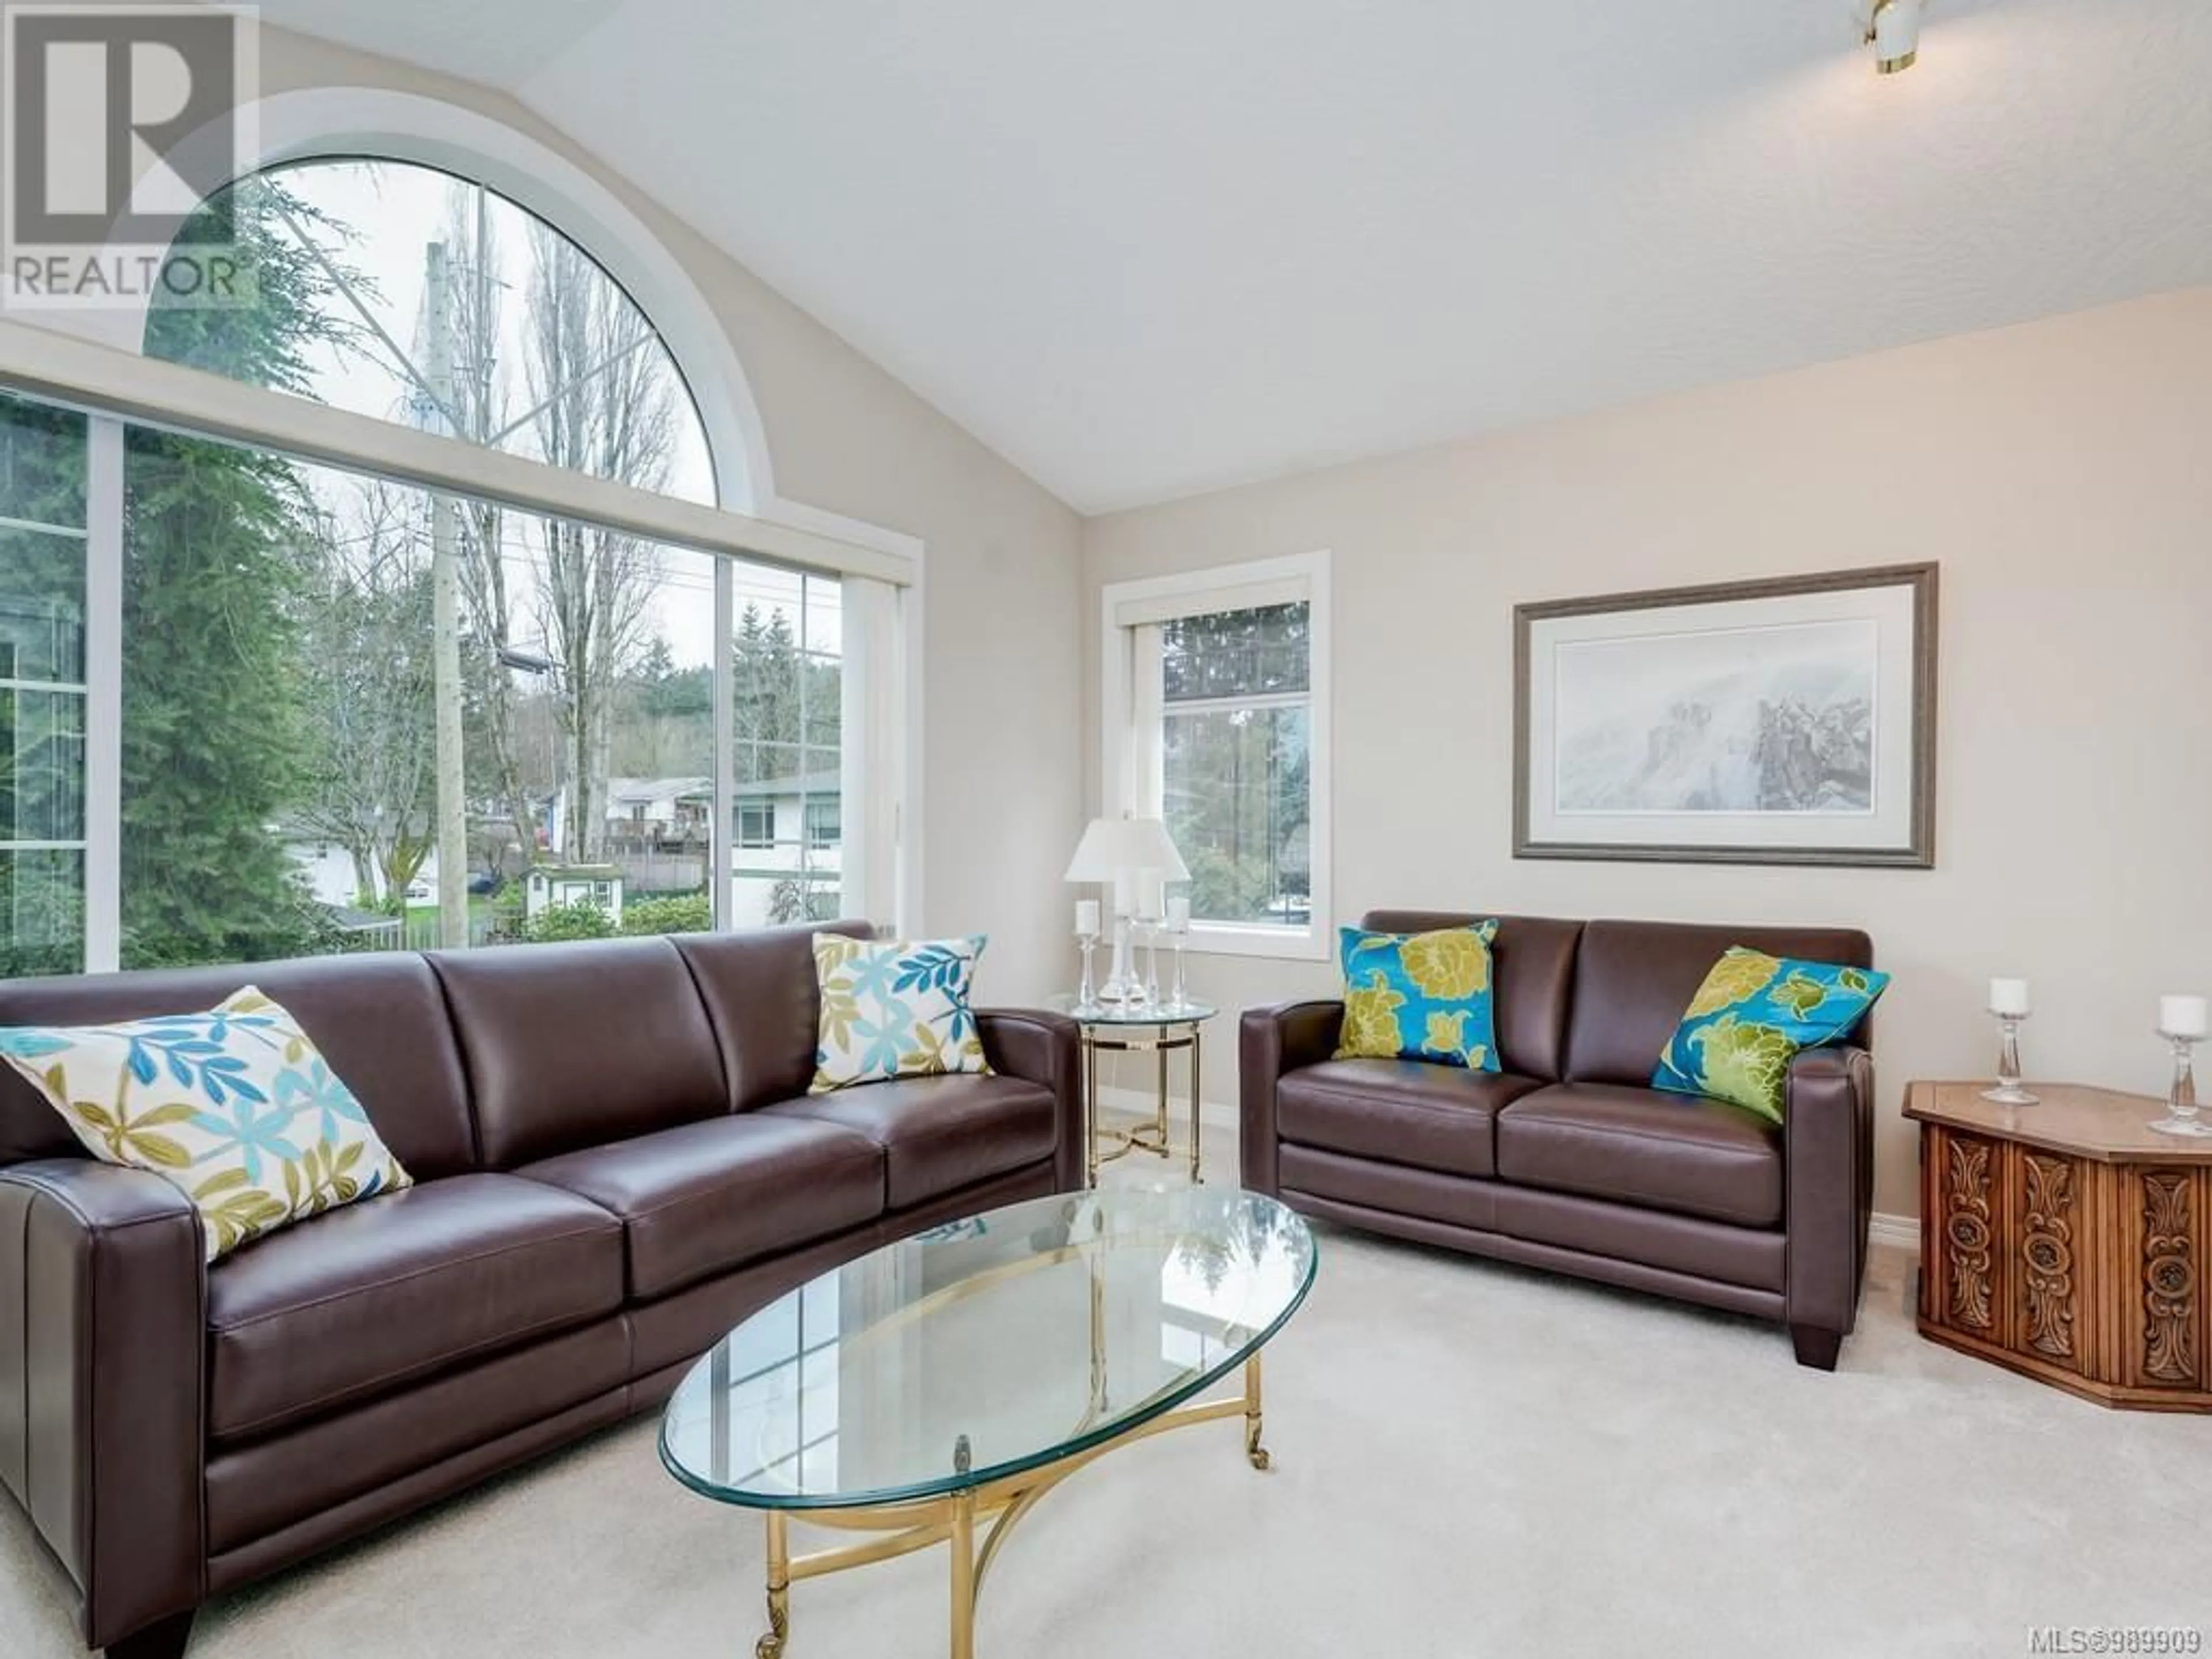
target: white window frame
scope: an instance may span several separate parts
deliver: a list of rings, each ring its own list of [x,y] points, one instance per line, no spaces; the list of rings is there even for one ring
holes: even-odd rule
[[[1102,805],[1109,817],[1157,806],[1162,787],[1157,664],[1138,661],[1145,648],[1141,623],[1285,602],[1288,592],[1299,589],[1309,607],[1310,732],[1310,914],[1305,927],[1192,921],[1188,947],[1194,953],[1305,961],[1328,961],[1334,954],[1332,823],[1333,721],[1330,579],[1331,554],[1320,550],[1105,585],[1101,589]]]

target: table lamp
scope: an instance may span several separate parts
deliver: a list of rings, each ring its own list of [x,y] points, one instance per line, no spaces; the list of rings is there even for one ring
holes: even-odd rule
[[[1189,872],[1160,819],[1128,817],[1094,819],[1084,834],[1064,878],[1068,882],[1110,884],[1112,889],[1113,954],[1109,975],[1097,994],[1102,1001],[1126,1006],[1144,1001],[1144,984],[1133,971],[1130,949],[1130,925],[1147,890],[1155,894],[1168,882],[1189,880]]]

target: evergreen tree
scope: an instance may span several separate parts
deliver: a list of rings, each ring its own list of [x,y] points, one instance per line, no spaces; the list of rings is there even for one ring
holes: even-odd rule
[[[319,556],[314,519],[295,467],[274,455],[136,428],[127,441],[121,901],[125,967],[264,958],[314,948],[321,930],[302,880],[272,827],[301,798],[312,755],[302,714],[301,616]],[[252,304],[220,307],[157,306],[148,320],[147,355],[279,390],[305,392],[309,348],[340,331],[319,303],[330,280],[307,250],[280,232],[281,217],[324,223],[276,182],[257,179],[228,191],[230,214],[204,209],[179,240],[204,246],[233,238],[251,285]]]

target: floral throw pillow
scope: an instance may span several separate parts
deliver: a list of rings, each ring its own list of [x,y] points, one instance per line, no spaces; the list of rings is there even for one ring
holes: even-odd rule
[[[1774,957],[1744,947],[1731,947],[1711,969],[1680,1023],[1654,1074],[1653,1088],[1716,1098],[1746,1108],[1778,1124],[1784,1122],[1789,1066],[1802,1050],[1844,1040],[1863,1021],[1889,982],[1891,975],[1874,970]]]
[[[412,1183],[411,1178],[381,1141],[358,1100],[283,1006],[248,986],[210,1012],[149,1018],[102,1027],[0,1028],[0,1060],[39,1089],[93,1157],[108,1164],[151,1171],[179,1188],[201,1212],[209,1261],[295,1221]]]
[[[1372,933],[1349,927],[1340,929],[1340,957],[1345,985],[1346,1013],[1337,1058],[1408,1059],[1492,1072],[1501,1069],[1496,1054],[1491,949],[1498,924],[1486,920],[1474,926],[1410,935]]]
[[[982,936],[924,942],[870,941],[822,933],[812,939],[820,1005],[817,1072],[809,1091],[816,1095],[864,1083],[957,1073],[989,1073],[979,1030],[970,1004],[974,971],[987,939]]]

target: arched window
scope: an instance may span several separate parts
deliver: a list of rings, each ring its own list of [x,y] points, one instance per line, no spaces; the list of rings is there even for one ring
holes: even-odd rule
[[[845,899],[842,798],[856,774],[846,708],[845,584],[837,574],[702,550],[529,499],[528,490],[437,491],[319,443],[294,452],[83,412],[0,392],[0,973],[246,960],[303,952],[656,932],[830,916]],[[143,354],[305,401],[705,507],[717,500],[715,459],[683,367],[623,286],[559,228],[486,185],[412,161],[319,158],[270,167],[211,198],[179,241],[234,256],[244,277],[228,304],[171,297],[146,313]],[[112,450],[117,533],[101,534],[101,440]],[[116,719],[100,718],[104,660]]]
[[[559,229],[483,185],[420,164],[355,159],[294,161],[254,174],[210,201],[180,240],[233,248],[243,264],[242,303],[210,307],[198,292],[158,297],[146,330],[146,354],[310,398],[331,405],[699,502],[716,500],[706,434],[683,374],[650,319],[610,274]]]

